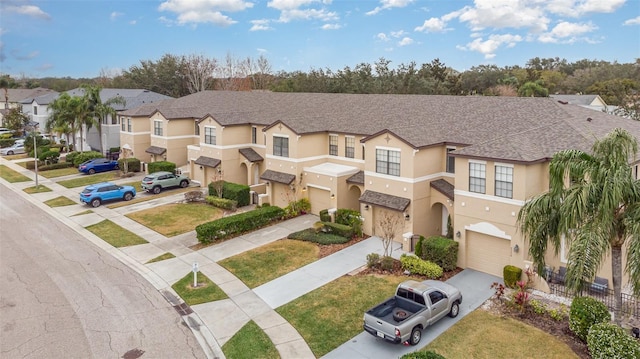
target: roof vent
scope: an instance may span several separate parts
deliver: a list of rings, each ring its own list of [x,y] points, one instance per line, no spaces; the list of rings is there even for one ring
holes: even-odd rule
[[[558,100],[559,103],[565,105],[569,103],[566,101]]]
[[[591,122],[593,119],[589,117],[587,119],[588,122]]]

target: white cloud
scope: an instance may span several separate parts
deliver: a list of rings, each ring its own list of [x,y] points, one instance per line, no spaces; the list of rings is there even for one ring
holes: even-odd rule
[[[638,16],[638,17],[627,20],[622,24],[624,25],[640,25],[640,16]]]
[[[286,23],[291,21],[298,20],[310,20],[317,19],[323,21],[335,21],[339,19],[338,15],[334,12],[330,12],[324,9],[292,9],[290,10],[283,10],[278,21]]]
[[[372,10],[368,12],[364,13],[367,15],[374,15],[385,9],[398,8],[402,8],[414,2],[414,0],[380,0],[380,2],[381,6],[376,7]]]
[[[521,36],[517,35],[503,34],[505,35],[490,35],[486,41],[481,38],[478,38],[469,43],[465,46],[456,46],[460,49],[478,52],[484,54],[485,59],[490,59],[495,57],[495,51],[502,47],[514,47],[519,42],[523,40]]]
[[[123,16],[121,15],[125,15],[123,13],[115,11],[110,14],[110,20],[113,21],[117,20],[117,18]]]
[[[286,10],[296,9],[302,6],[305,6],[318,1],[316,0],[273,0],[268,2],[267,6],[281,11]]]
[[[413,30],[415,31],[428,33],[441,32],[445,32],[447,29],[447,23],[441,19],[437,18],[431,18],[424,21],[423,25],[417,27]]]
[[[188,24],[211,23],[220,26],[228,26],[238,22],[221,13],[224,12],[236,12],[245,10],[253,7],[253,3],[241,0],[202,0],[198,1],[186,0],[168,0],[160,4],[158,10],[172,12],[177,14],[177,18],[176,23],[182,25]],[[161,21],[167,19],[163,17]]]
[[[324,30],[336,30],[341,28],[342,26],[339,24],[333,23],[335,24],[324,24],[321,28]]]
[[[405,31],[401,30],[399,31],[391,31],[390,34],[393,37],[397,38],[401,37],[406,34],[408,34]]]
[[[408,37],[404,37],[401,41],[399,41],[398,45],[401,46],[406,46],[414,43],[414,40]]]
[[[51,16],[47,13],[42,10],[37,6],[31,5],[18,5],[20,6],[13,5],[3,6],[3,12],[14,13],[25,15],[30,17],[42,19],[46,20],[50,20]]]
[[[131,20],[127,23],[130,25],[135,25],[137,24],[137,20]]]
[[[543,43],[550,43],[567,42],[572,43],[577,41],[577,36],[596,30],[598,28],[590,23],[582,24],[578,23],[560,22],[548,33],[541,34],[538,38],[539,41]]]
[[[251,20],[252,26],[249,31],[262,31],[269,30],[273,29],[273,28],[269,26],[270,20],[265,19],[261,19],[259,20]]]
[[[475,0],[475,7],[466,7],[462,9],[457,13],[459,21],[464,23],[468,23],[473,32],[489,28],[497,29],[508,28],[527,28],[535,32],[541,32],[546,30],[550,21],[543,10],[539,5],[541,0],[526,1],[502,0]]]
[[[384,41],[385,41],[385,42],[390,40],[387,36],[386,34],[382,33],[378,33],[375,37],[379,40]]]
[[[263,53],[268,53],[268,51],[266,49],[262,48],[257,48],[256,50],[260,53],[265,54]]]

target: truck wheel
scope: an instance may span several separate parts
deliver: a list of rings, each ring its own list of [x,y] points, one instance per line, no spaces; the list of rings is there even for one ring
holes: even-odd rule
[[[154,188],[153,186],[152,192],[155,194],[159,194],[161,191],[161,187],[159,186],[155,186]]]
[[[459,303],[460,302],[456,301],[452,304],[452,306],[449,313],[448,314],[449,317],[454,318],[459,314]]]
[[[421,338],[421,329],[417,326],[415,327],[414,327],[411,333],[410,342],[410,344],[414,346],[418,344],[420,342]]]

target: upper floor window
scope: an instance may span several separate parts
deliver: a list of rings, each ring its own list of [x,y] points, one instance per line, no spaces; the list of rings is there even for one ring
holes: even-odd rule
[[[216,129],[215,127],[205,126],[205,143],[207,144],[216,145]]]
[[[252,127],[251,134],[251,138],[252,144],[256,144],[257,142],[257,129],[256,127]]]
[[[483,193],[484,194],[486,190],[486,164],[482,163],[474,162],[469,162],[469,192]]]
[[[161,136],[163,135],[162,121],[154,121],[154,135]]]
[[[376,149],[376,172],[379,173],[397,176],[400,176],[400,151],[381,149]]]
[[[455,173],[455,157],[451,156],[451,152],[455,151],[455,148],[447,148],[446,163],[446,172],[449,173]]]
[[[495,195],[501,197],[509,198],[513,198],[513,167],[509,166],[499,165],[495,165]]]
[[[129,117],[127,120],[127,132],[132,132],[132,121]]]
[[[289,157],[289,142],[287,137],[283,137],[275,136],[273,138],[273,154],[277,156],[285,157]]]
[[[33,113],[34,115],[38,115],[38,107],[39,106],[35,105],[33,107]]]
[[[125,119],[120,117],[121,125],[121,131],[125,131]]]
[[[346,136],[345,139],[345,157],[350,158],[355,158],[355,137],[351,136]]]
[[[329,135],[329,155],[336,156],[338,156],[338,135]]]
[[[200,128],[198,123],[196,121],[194,129],[194,135],[199,136],[200,134]]]
[[[639,169],[640,165],[635,165],[635,179],[640,180],[640,179],[639,175],[640,177]]]

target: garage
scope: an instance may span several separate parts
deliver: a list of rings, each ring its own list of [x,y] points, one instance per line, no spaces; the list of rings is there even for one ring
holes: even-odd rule
[[[499,277],[503,277],[503,267],[510,264],[511,256],[511,241],[509,240],[471,231],[467,231],[467,267],[494,275]]]
[[[330,191],[313,187],[309,187],[309,200],[311,204],[311,214],[319,215],[320,210],[332,208],[331,205],[331,197]]]

